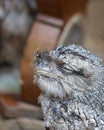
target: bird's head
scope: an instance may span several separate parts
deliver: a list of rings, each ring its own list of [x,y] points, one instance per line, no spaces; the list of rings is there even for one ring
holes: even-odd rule
[[[69,96],[76,93],[77,92],[81,92],[88,91],[94,87],[98,80],[98,75],[100,76],[102,73],[102,67],[104,72],[103,64],[102,66],[101,63],[103,61],[91,53],[87,50],[79,46],[74,45],[70,45],[68,46],[61,46],[52,51],[47,51],[41,52],[37,51],[36,56],[35,64],[34,66],[35,70],[34,81],[37,82],[38,85],[43,92],[47,95],[51,95],[55,97],[58,97],[63,98],[67,96]]]

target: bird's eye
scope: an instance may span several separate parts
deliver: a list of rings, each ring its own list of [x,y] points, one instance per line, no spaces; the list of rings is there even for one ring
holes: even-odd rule
[[[64,72],[71,73],[74,71],[72,69],[69,65],[65,64],[62,66],[62,69]]]

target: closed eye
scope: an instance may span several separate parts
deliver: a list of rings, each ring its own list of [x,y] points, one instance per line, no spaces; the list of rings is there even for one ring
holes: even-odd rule
[[[73,69],[68,65],[64,64],[61,69],[66,72],[68,73],[72,73],[73,71]]]
[[[62,71],[62,73],[64,73],[68,75],[68,74],[77,75],[87,78],[89,77],[89,75],[85,75],[83,71],[83,69],[79,69],[74,66],[71,66],[71,65],[64,62],[60,60],[57,60],[55,61],[60,71]]]
[[[73,71],[73,74],[78,75],[85,77],[84,73],[81,71]]]
[[[77,70],[73,68],[72,67],[72,66],[65,64],[61,67],[61,70],[65,73],[75,75],[81,76],[87,78],[90,76],[84,74],[83,69]]]

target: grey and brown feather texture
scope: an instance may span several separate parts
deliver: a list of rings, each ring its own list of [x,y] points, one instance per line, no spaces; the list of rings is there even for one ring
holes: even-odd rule
[[[45,126],[47,130],[104,130],[104,67],[103,60],[94,55],[90,52],[88,50],[76,45],[71,45],[67,46],[61,46],[52,51],[47,51],[41,52],[37,51],[36,56],[34,68],[35,73],[34,76],[34,82],[36,82],[42,91],[42,93],[40,97],[39,96],[39,100],[41,104],[44,116]]]

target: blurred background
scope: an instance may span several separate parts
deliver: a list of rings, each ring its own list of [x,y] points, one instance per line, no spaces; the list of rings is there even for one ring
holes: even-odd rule
[[[38,97],[41,92],[36,84],[33,84],[34,72],[33,68],[34,56],[35,51],[38,49],[42,51],[47,49],[48,50],[54,50],[57,46],[62,45],[76,44],[87,48],[95,54],[102,58],[104,57],[104,1],[102,0],[0,0],[0,130],[45,130],[42,112],[40,106],[38,102]]]

